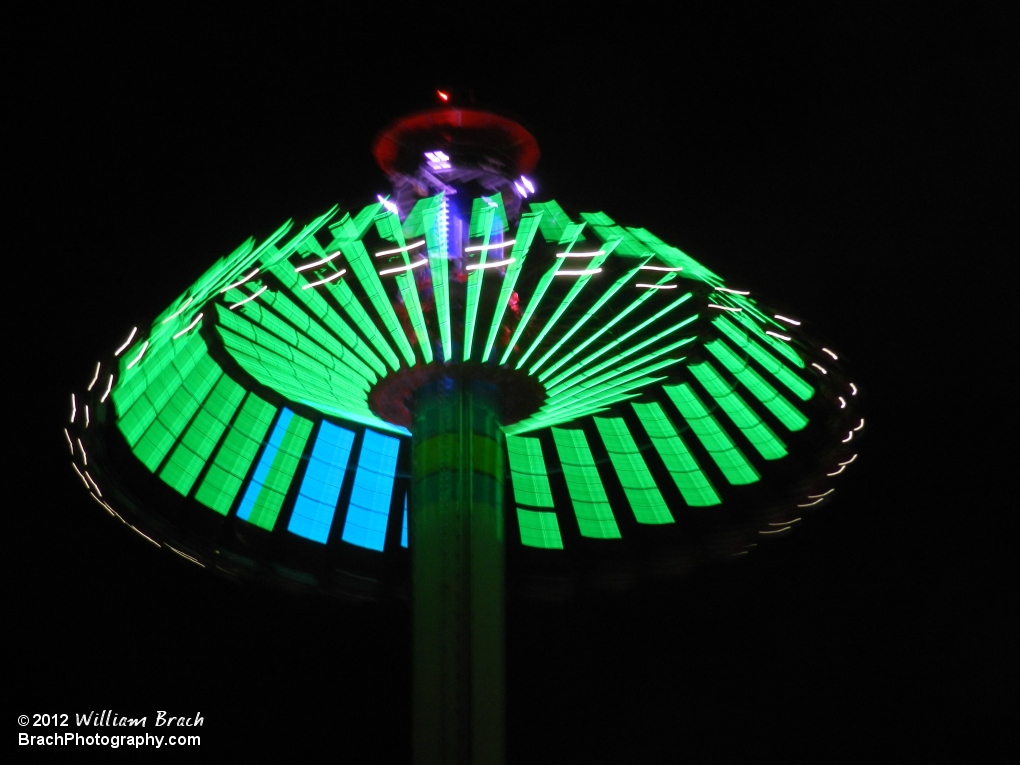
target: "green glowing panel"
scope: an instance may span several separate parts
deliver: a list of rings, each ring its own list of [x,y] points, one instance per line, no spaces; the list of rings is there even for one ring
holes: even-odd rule
[[[793,406],[770,384],[766,381],[741,358],[719,339],[705,344],[706,348],[726,367],[731,374],[775,415],[783,425],[792,431],[802,430],[808,423],[808,418]]]
[[[551,268],[546,271],[532,290],[523,314],[520,319],[513,335],[499,364],[505,364],[514,350],[528,323],[533,316],[546,292],[565,261],[563,258],[556,258],[556,261]],[[566,249],[570,250],[576,242],[580,234],[580,227],[575,227],[574,232],[575,238],[570,240]]]
[[[450,305],[449,272],[449,216],[448,203],[442,194],[428,199],[419,200],[408,220],[420,209],[424,228],[437,323],[439,327],[440,339],[443,351],[443,360],[448,361],[452,360],[452,335]]]
[[[511,469],[514,492],[517,502],[534,507],[555,507],[539,439],[531,437],[506,436],[506,447]]]
[[[222,373],[217,364],[209,356],[203,356],[159,411],[156,419],[134,447],[135,454],[149,470],[155,472],[159,465],[172,448],[219,377]]]
[[[602,539],[619,538],[620,534],[596,466],[582,430],[552,428],[553,435],[571,500],[582,536]]]
[[[606,323],[598,330],[564,356],[552,366],[539,375],[539,379],[544,381],[572,358],[577,357],[586,348],[597,340],[619,322],[653,296],[656,290],[645,290],[640,296]],[[554,385],[572,374],[587,362],[580,362],[546,383],[547,386]],[[658,284],[663,284],[675,278],[676,274],[670,273],[659,280]]]
[[[276,413],[276,408],[253,394],[249,394],[219,449],[207,474],[195,495],[196,500],[222,515],[227,515],[259,449]]]
[[[667,244],[650,232],[641,228],[628,227],[628,231],[632,233],[636,238],[651,249],[656,255],[657,259],[669,267],[683,267],[682,278],[701,280],[713,286],[723,285],[723,280],[717,275],[678,249]]]
[[[563,545],[556,515],[550,512],[533,511],[518,507],[517,512],[522,544],[532,547],[548,549],[563,549]]]
[[[673,523],[674,520],[631,434],[622,418],[608,418],[594,417],[595,422],[637,521],[643,524],[660,524]]]
[[[410,238],[426,235],[429,227],[428,216],[435,213],[442,201],[442,194],[418,200],[403,222],[402,226],[405,237]]]
[[[129,371],[131,379],[124,387],[114,387],[116,410],[121,413],[118,426],[130,444],[134,446],[200,359],[207,357],[205,344],[198,332],[173,342],[164,343],[162,347],[154,348],[142,363]],[[119,392],[123,394],[119,399],[115,396]]]
[[[225,375],[220,378],[191,423],[160,473],[162,480],[183,495],[187,495],[190,491],[244,397],[244,389]]]
[[[625,357],[634,353],[659,340],[667,338],[680,329],[690,324],[696,319],[697,315],[692,316],[647,338],[639,344],[617,354],[593,369],[578,375],[579,370],[604,354],[623,345],[634,335],[645,330],[649,325],[680,305],[691,297],[691,293],[687,293],[662,309],[653,316],[579,361],[567,370],[545,384],[551,396],[566,386],[577,384],[576,380],[591,376],[606,367],[616,364]],[[665,348],[652,352],[643,358],[653,358],[678,346],[676,342]],[[694,338],[687,338],[679,344],[689,342]],[[621,367],[618,371],[625,371]]]
[[[489,360],[508,305],[518,277],[539,226],[542,213],[522,215],[515,237],[515,243],[510,255],[515,261],[508,266],[503,281],[490,328],[483,357],[484,360]]]
[[[722,428],[687,383],[675,386],[664,386],[664,389],[729,482],[735,485],[746,485],[757,481],[760,477],[758,473]]]
[[[371,258],[362,242],[355,240],[340,243],[340,247],[357,277],[359,283],[377,312],[391,339],[402,354],[408,366],[414,366],[415,362],[414,352],[400,324],[390,300],[386,294]]]
[[[713,322],[733,343],[743,350],[802,400],[806,401],[811,398],[814,391],[810,385],[795,374],[785,365],[731,322],[724,317],[717,317]]]
[[[467,294],[467,303],[465,311],[462,361],[470,361],[479,301],[485,269],[479,268],[470,272],[468,277]],[[475,199],[474,203],[483,203],[473,207],[471,219],[471,232],[478,230],[481,233],[472,233],[472,237],[482,237],[481,247],[485,248],[490,244],[492,225],[496,211],[494,206],[490,206],[484,203],[479,199]],[[476,264],[481,265],[489,261],[487,249],[483,249],[477,253]]]
[[[343,278],[324,284],[327,294],[331,295],[353,320],[353,324],[360,329],[393,370],[397,370],[400,364],[398,358],[387,342],[386,337],[377,328],[375,322],[370,316],[353,293],[350,287]]]
[[[796,352],[788,343],[784,341],[766,334],[764,330],[750,317],[742,313],[737,313],[735,318],[748,329],[756,334],[762,341],[767,343],[774,350],[780,353],[793,363],[800,368],[805,368],[805,363]],[[772,324],[777,324],[773,320]]]
[[[433,353],[418,293],[414,274],[408,270],[397,274],[395,278],[406,310],[412,325],[421,355],[425,363],[432,363]],[[405,248],[407,244],[397,215],[392,212],[381,213],[376,222],[377,228],[385,232],[384,236],[393,239],[399,248]],[[405,249],[398,255],[403,265],[408,267],[412,262],[411,251]],[[418,251],[414,256],[414,260],[421,260],[424,256]]]
[[[517,370],[521,368],[533,352],[538,348],[545,337],[552,329],[560,318],[568,309],[575,299],[589,282],[595,274],[588,274],[576,278],[567,295],[560,302],[552,316],[545,321],[543,327],[526,352],[521,356],[516,365]],[[612,252],[618,242],[614,241],[606,245],[602,251],[602,255],[595,256],[584,266],[584,270],[594,270],[600,268]],[[530,371],[534,373],[535,367]]]
[[[566,332],[562,338],[537,361],[530,371],[533,375],[555,353],[579,330],[615,295],[618,290],[639,272],[640,267],[635,267],[618,279],[591,307],[587,309],[582,317]]]
[[[274,269],[276,276],[304,306],[304,311],[281,292],[265,292],[257,299],[266,303],[297,327],[328,349],[334,348],[333,336],[339,338],[340,342],[350,348],[380,376],[384,376],[387,372],[382,360],[370,346],[364,342],[354,329],[338,315],[316,288],[302,289],[302,281],[290,266]],[[384,354],[395,369],[399,364],[396,357],[383,340],[382,344],[388,353]],[[323,337],[327,330],[329,334]]]
[[[287,425],[282,440],[265,476],[257,476],[261,481],[261,486],[246,519],[251,523],[269,531],[273,529],[287,492],[293,479],[301,458],[302,452],[312,430],[312,422],[297,415],[293,415]]]
[[[594,226],[614,226],[616,222],[603,212],[587,213],[583,212],[579,215],[585,222]]]
[[[472,199],[472,205],[468,235],[470,239],[475,239],[485,237],[487,241],[493,230],[492,226],[499,208],[493,197],[480,197]],[[500,216],[499,223],[502,231],[505,216]]]
[[[315,326],[317,331],[313,330],[316,340],[311,339],[304,331],[299,331],[290,323],[280,318],[272,311],[254,303],[247,304],[243,315],[248,321],[257,323],[300,352],[337,371],[358,380],[358,384],[366,389],[377,380],[377,376],[370,367],[351,351],[336,341],[316,325],[306,325],[306,330]],[[274,301],[295,321],[300,321],[301,316],[292,312],[284,301]],[[224,309],[218,306],[221,316]],[[237,315],[234,311],[227,315]]]
[[[530,208],[533,213],[542,213],[539,221],[541,233],[547,242],[562,243],[569,241],[583,241],[579,227],[585,225],[573,222],[556,201],[550,200],[546,202],[536,202],[530,203]]]
[[[709,362],[703,362],[689,367],[695,377],[757,450],[767,460],[774,460],[786,456],[787,452],[785,446],[773,432],[747,404],[738,393],[731,388]]]
[[[651,249],[625,228],[609,223],[590,221],[597,236],[605,242],[618,241],[619,243],[616,249],[616,253],[621,256],[640,258],[645,258],[652,254]],[[582,218],[588,219],[587,214],[582,214]],[[609,220],[604,215],[604,220]]]
[[[631,403],[634,410],[666,467],[672,476],[686,503],[691,506],[704,506],[719,505],[721,501],[708,478],[701,470],[695,458],[691,453],[664,411],[656,401],[647,404]]]

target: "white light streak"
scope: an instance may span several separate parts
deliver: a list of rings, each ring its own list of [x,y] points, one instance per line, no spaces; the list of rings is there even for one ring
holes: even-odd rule
[[[166,546],[172,551],[182,557],[204,568],[205,566],[199,561],[195,558],[167,544]]]
[[[92,478],[88,471],[85,471],[85,477],[95,490],[99,497],[102,497],[102,493],[95,481]]]
[[[132,525],[128,524],[130,528],[150,542],[156,546],[161,547],[159,543],[152,539]]]
[[[535,193],[535,188],[532,182],[526,177],[522,175],[521,180],[524,185],[530,193]]]
[[[792,339],[790,336],[783,335],[779,333],[774,332],[770,330],[766,330],[765,334],[775,337],[788,342]]]
[[[229,306],[229,309],[232,310],[244,304],[253,300],[269,288],[267,284],[260,289],[254,293],[250,296],[236,303]]]
[[[826,353],[832,358],[835,360],[838,360],[838,357],[834,352],[827,348],[824,347],[820,349]]]
[[[240,280],[221,289],[220,294],[222,294],[232,289],[240,286],[246,282],[259,272],[259,268],[257,267],[245,276],[240,279]]]
[[[864,426],[864,418],[861,418],[859,425],[854,428],[853,427],[853,431],[857,431],[861,430]]]
[[[668,289],[666,290],[676,289],[679,285],[663,285],[643,283],[636,283],[635,288],[658,289]]]
[[[338,257],[342,254],[340,250],[337,251],[320,260],[300,265],[294,269],[296,273],[326,264]]]
[[[115,515],[115,514],[105,501],[96,496],[94,493],[90,492],[90,497],[105,510],[111,515]]]
[[[738,555],[748,554],[748,550],[742,550],[744,551],[739,551],[730,555],[734,557]]]
[[[100,400],[103,404],[111,392],[113,383],[114,377],[113,373],[110,373],[108,379],[107,387]]]
[[[824,500],[820,498],[808,503],[802,504],[798,504],[797,507],[810,507],[818,504]]]
[[[838,397],[837,397],[840,404],[840,408],[842,409],[846,407],[846,403],[845,399],[841,396],[840,396]]]
[[[576,270],[560,270],[556,272],[555,276],[577,276],[597,274],[601,272],[603,268],[594,268],[596,269]]]
[[[797,326],[799,326],[802,322],[780,315],[774,315],[774,318],[781,321]]]
[[[848,432],[848,436],[844,439],[843,438],[842,443],[846,443],[850,441],[852,439],[853,435],[853,430],[852,430]]]
[[[770,522],[769,525],[772,526],[787,526],[794,523],[798,522],[802,520],[799,516],[796,518],[780,522]]]
[[[127,339],[115,352],[115,356],[119,356],[130,344],[134,337],[137,331],[137,327],[134,327],[131,331]]]
[[[825,492],[819,495],[808,495],[809,498],[821,498],[833,493],[836,489],[830,489]]]
[[[524,187],[518,182],[514,180],[514,184],[516,189],[521,196],[525,198],[528,196],[528,193]]]
[[[73,392],[71,395],[71,409],[70,422],[74,423],[76,416],[77,411],[76,406],[76,400]]]
[[[395,203],[386,199],[384,199],[381,195],[377,195],[377,199],[383,206],[387,210],[395,215],[399,215],[398,209]]]
[[[487,251],[495,249],[501,249],[505,247],[513,245],[516,243],[516,238],[500,243],[467,247],[462,250],[466,253],[470,252]]]
[[[83,463],[86,467],[88,463],[87,460],[87,456],[84,449],[82,444],[79,438],[75,438],[76,441],[80,451],[81,451],[83,459]]]
[[[593,257],[605,254],[603,250],[596,250],[598,251],[584,252],[570,252],[556,253],[556,258],[574,258]]]
[[[185,334],[195,327],[201,320],[204,314],[200,312],[197,317],[185,328],[173,336],[172,339],[176,340],[179,337]]]
[[[647,270],[665,272],[679,272],[683,270],[683,267],[673,267],[653,266],[643,265],[639,267],[639,270]]]
[[[725,306],[714,304],[707,304],[709,305],[706,307],[735,312],[741,312],[742,308]]]
[[[723,287],[716,287],[715,290],[717,291],[735,294],[747,296],[751,293],[748,291],[741,291]]]
[[[89,485],[81,471],[77,467],[74,463],[71,463],[75,471],[78,475],[86,489],[91,491]]]
[[[784,528],[773,530],[759,530],[758,533],[761,534],[774,534],[781,533],[785,531],[790,530],[791,526],[785,526]]]
[[[89,411],[88,405],[84,405],[84,410],[85,428],[88,428],[89,424],[90,424]]]
[[[325,278],[315,282],[308,283],[302,286],[302,289],[307,289],[327,283],[339,278],[347,272],[347,269],[342,269],[337,272]]]
[[[380,257],[388,255],[396,254],[414,249],[425,244],[426,240],[425,239],[412,243],[402,247],[394,249],[381,251],[374,254],[374,257]],[[464,251],[470,251],[469,249]]]
[[[181,314],[193,300],[193,297],[189,297],[180,307],[180,308],[168,317],[163,320],[162,324],[165,324],[172,320]]]
[[[857,389],[853,382],[849,382],[849,386],[851,389],[851,395],[857,395]]]
[[[838,475],[844,471],[846,466],[845,465],[841,465],[837,471],[830,473],[825,474],[830,477]]]
[[[856,460],[858,456],[857,454],[854,454],[850,459],[844,462],[837,463],[842,466],[846,466],[850,464]]]
[[[429,262],[426,258],[407,265],[397,267],[389,269],[385,269],[377,273],[381,276],[396,273],[408,271],[423,265],[425,265]]]
[[[69,445],[71,455],[73,456],[74,450],[74,446],[70,436],[66,428],[64,428],[64,433]]]
[[[91,391],[94,385],[98,378],[100,370],[101,364],[99,361],[97,364],[94,376],[92,380],[89,384],[87,388],[88,391]]]
[[[516,261],[516,258],[509,258],[503,260],[472,264],[467,266],[465,270],[469,271],[505,266]]]
[[[147,349],[149,344],[148,341],[145,341],[140,351],[133,361],[132,361],[127,365],[127,369],[131,369],[135,365],[141,360]]]
[[[818,364],[813,362],[812,361],[811,366],[812,366],[819,370],[822,374],[827,374],[827,370]]]

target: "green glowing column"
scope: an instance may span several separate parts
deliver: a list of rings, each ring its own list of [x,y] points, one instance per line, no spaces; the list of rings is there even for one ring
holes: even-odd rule
[[[444,380],[417,391],[413,404],[413,481],[409,519],[412,583],[414,650],[414,744],[416,765],[504,762],[504,632],[503,435],[500,425],[498,394],[491,384],[479,382]]]

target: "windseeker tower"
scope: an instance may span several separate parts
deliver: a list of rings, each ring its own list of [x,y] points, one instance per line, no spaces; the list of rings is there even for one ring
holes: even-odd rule
[[[857,409],[857,388],[843,370],[837,353],[812,339],[790,312],[774,310],[645,229],[618,223],[605,212],[573,212],[541,196],[531,175],[540,155],[535,139],[519,123],[488,111],[445,106],[397,120],[377,137],[372,151],[393,187],[355,211],[330,210],[298,230],[286,223],[262,243],[250,239],[210,268],[150,323],[127,331],[71,394],[67,442],[75,471],[96,502],[152,544],[224,575],[363,599],[410,595],[414,616],[416,757],[423,762],[499,762],[502,758],[504,591],[557,599],[584,588],[623,588],[645,578],[677,575],[698,562],[743,555],[762,541],[782,536],[834,494],[834,480],[853,463],[863,420]]]

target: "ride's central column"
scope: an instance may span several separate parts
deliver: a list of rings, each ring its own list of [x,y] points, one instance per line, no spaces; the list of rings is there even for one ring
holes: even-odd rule
[[[416,764],[503,763],[504,753],[504,526],[503,522],[504,448],[497,386],[486,381],[444,378],[428,383],[416,392],[413,402],[412,510],[409,519],[412,574],[414,693],[414,744]]]

